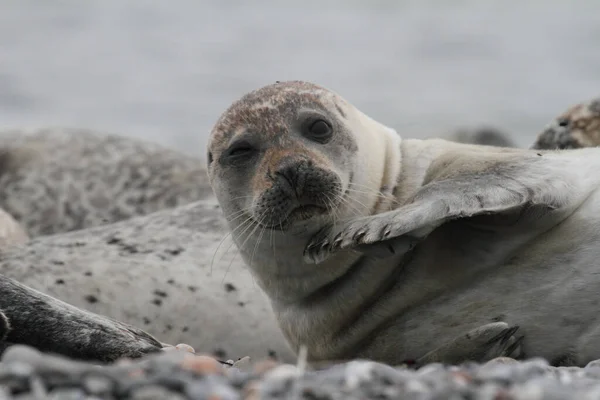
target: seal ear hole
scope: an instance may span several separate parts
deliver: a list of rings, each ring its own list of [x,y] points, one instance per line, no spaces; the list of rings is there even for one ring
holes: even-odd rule
[[[333,133],[333,129],[329,123],[323,119],[316,119],[306,124],[305,131],[305,135],[312,140],[321,143],[327,143],[331,138]]]
[[[209,166],[211,163],[212,165],[213,160],[213,157],[212,152],[208,152],[208,156],[207,157]]]

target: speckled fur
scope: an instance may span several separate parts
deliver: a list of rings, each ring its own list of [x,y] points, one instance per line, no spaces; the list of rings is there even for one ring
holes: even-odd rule
[[[22,224],[28,234],[32,237],[70,231],[114,222],[168,208],[190,203],[211,196],[212,192],[207,181],[205,161],[148,142],[80,129],[54,129],[0,131],[0,206]]]
[[[600,146],[600,97],[595,99],[572,106],[565,112],[553,120],[538,136],[532,147],[534,149],[570,149]]]
[[[5,254],[0,262],[0,274],[75,306],[127,323],[145,330],[164,343],[189,343],[199,352],[214,354],[219,357],[236,359],[247,355],[256,358],[263,358],[271,354],[287,362],[295,360],[275,322],[267,300],[252,279],[227,235],[227,227],[215,199],[202,201],[111,224],[64,234],[34,238],[23,246],[12,249]],[[39,312],[38,323],[20,327],[42,333],[52,321]],[[65,329],[64,334],[75,334],[75,330]],[[55,331],[56,337],[61,337],[60,332]]]
[[[320,216],[284,231],[266,230],[253,221],[246,239],[237,243],[244,259],[271,301],[280,326],[295,350],[306,344],[310,360],[369,358],[396,364],[441,349],[439,361],[467,359],[473,349],[482,337],[469,336],[474,332],[486,332],[498,322],[519,330],[525,355],[581,365],[600,356],[600,322],[597,311],[599,254],[600,149],[585,149],[559,152],[505,148],[454,143],[442,140],[403,140],[341,100],[346,118],[341,120],[359,146],[352,163],[343,165],[342,174],[363,170],[365,159],[370,167],[355,180],[363,190],[350,193],[346,200],[352,204],[357,198],[370,206],[382,192],[394,194],[394,201],[378,209],[367,207],[353,215],[348,202],[340,203],[335,215]],[[268,139],[272,125],[239,118],[252,103],[241,101],[228,108],[214,129],[210,148],[214,160],[209,169],[211,183],[233,230],[242,224],[226,211],[237,208],[253,216],[252,203],[232,194],[258,195],[220,161],[230,136],[246,131],[250,125]],[[252,92],[263,104],[289,102],[285,115],[293,115],[301,91],[314,85],[284,82]],[[327,92],[320,97],[328,115],[340,114],[328,99],[341,99]],[[372,256],[373,247],[386,243],[390,250],[387,255]],[[403,240],[415,241],[416,246],[404,246]],[[303,256],[318,263],[303,263]],[[261,171],[247,165],[244,170]]]

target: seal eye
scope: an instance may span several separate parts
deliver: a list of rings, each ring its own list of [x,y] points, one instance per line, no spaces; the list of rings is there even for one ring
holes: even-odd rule
[[[307,129],[307,136],[313,140],[322,143],[326,143],[331,138],[332,134],[332,129],[330,125],[325,121],[320,119],[313,122],[309,125]]]
[[[255,150],[248,142],[243,141],[233,144],[226,153],[226,158],[232,161],[237,162],[244,161],[249,158],[254,154]]]

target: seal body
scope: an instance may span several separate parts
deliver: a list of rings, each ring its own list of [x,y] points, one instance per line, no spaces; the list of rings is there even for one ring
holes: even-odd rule
[[[206,175],[205,161],[152,143],[110,134],[104,134],[82,129],[55,128],[34,130],[5,130],[0,133],[0,206],[18,221],[29,235],[33,237],[71,231],[110,223],[168,208],[186,204],[212,196]]]
[[[452,143],[444,140],[403,140],[392,130],[363,114],[340,96],[320,86],[304,82],[282,82],[253,91],[232,104],[218,120],[212,132],[208,152],[210,180],[244,260],[271,301],[281,329],[295,350],[305,344],[310,360],[368,358],[395,364],[410,359],[458,362],[509,354],[543,357],[561,365],[583,365],[600,356],[600,322],[597,315],[600,260],[598,211],[600,207],[600,149],[554,152]]]
[[[81,313],[70,313],[72,320],[84,323],[90,319],[83,310],[141,329],[165,343],[188,343],[198,351],[212,354],[222,359],[235,359],[248,356],[259,360],[269,356],[292,363],[295,358],[278,327],[266,298],[256,285],[227,234],[227,227],[215,197],[115,223],[67,233],[35,238],[21,246],[8,249],[0,261],[0,278],[11,279],[48,296],[43,298],[64,302],[79,309]],[[21,343],[39,346],[27,340],[49,333],[46,324],[53,326],[51,314],[41,312],[29,323],[13,324],[13,333],[32,331]],[[65,325],[60,332],[54,332],[57,344],[66,337],[83,337],[76,328]],[[15,313],[27,306],[25,298],[13,299]],[[3,300],[12,297],[0,286]],[[116,354],[105,347],[104,354]],[[135,343],[129,343],[132,349],[136,349]],[[9,320],[17,318],[8,313]],[[38,294],[29,297],[33,302]]]

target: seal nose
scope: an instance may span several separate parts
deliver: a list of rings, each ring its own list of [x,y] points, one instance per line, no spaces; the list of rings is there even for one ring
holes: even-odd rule
[[[280,166],[275,173],[278,178],[283,181],[288,188],[295,194],[297,198],[301,197],[306,179],[306,173],[308,165],[306,161],[302,160],[303,161],[291,162],[287,162]]]

